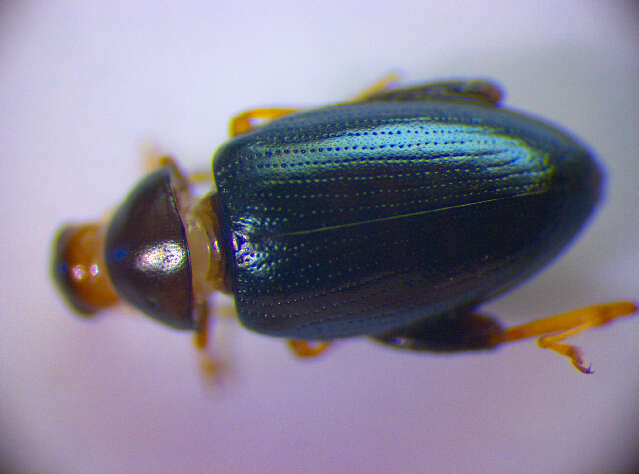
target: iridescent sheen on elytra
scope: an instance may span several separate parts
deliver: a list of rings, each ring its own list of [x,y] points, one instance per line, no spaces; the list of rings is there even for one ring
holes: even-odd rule
[[[367,102],[324,107],[287,116],[230,140],[217,151],[213,164],[218,193],[212,198],[219,211],[221,243],[239,316],[244,325],[259,332],[296,339],[324,339],[377,334],[443,313],[475,306],[525,278],[555,256],[578,231],[592,211],[600,193],[600,172],[589,152],[570,136],[541,121],[481,101],[432,98],[420,101]]]

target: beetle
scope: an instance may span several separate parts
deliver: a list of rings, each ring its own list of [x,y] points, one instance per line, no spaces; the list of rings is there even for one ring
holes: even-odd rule
[[[389,88],[392,78],[383,80],[352,101],[306,110],[265,108],[247,111],[231,120],[231,138],[213,155],[214,190],[200,198],[192,193],[194,179],[186,176],[172,159],[164,158],[132,191],[107,222],[65,226],[54,244],[53,279],[69,303],[81,314],[92,315],[122,300],[171,328],[196,331],[200,348],[206,344],[209,294],[218,291],[232,295],[241,324],[259,333],[289,339],[292,350],[300,356],[317,355],[333,340],[366,335],[389,346],[404,350],[446,352],[487,349],[525,337],[539,337],[539,344],[568,357],[579,371],[590,373],[577,348],[560,342],[571,334],[635,312],[638,306],[626,301],[596,305],[504,330],[496,320],[476,312],[479,305],[526,279],[555,257],[584,226],[601,196],[602,171],[592,155],[576,138],[545,122],[500,106],[501,92],[495,84],[481,80],[431,82],[404,87]]]

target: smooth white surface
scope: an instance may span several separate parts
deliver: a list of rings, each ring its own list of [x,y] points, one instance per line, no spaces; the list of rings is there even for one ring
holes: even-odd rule
[[[589,229],[563,257],[534,280],[485,307],[509,325],[600,301],[639,298],[639,53],[638,13],[627,2],[314,2],[119,2],[4,2],[0,7],[0,130],[2,221],[0,284],[0,466],[23,471],[95,472],[205,471],[218,472],[599,472],[629,469],[639,436],[639,317],[576,337],[597,373],[582,377],[560,358],[527,342],[487,354],[448,357],[397,353],[364,340],[343,343],[317,361],[293,360],[281,341],[251,334],[229,321],[221,324],[225,355],[232,361],[229,377],[217,392],[206,390],[198,376],[197,361],[188,338],[121,310],[90,323],[76,320],[52,288],[48,273],[50,244],[55,229],[63,222],[97,217],[118,202],[142,173],[139,144],[152,139],[191,169],[209,166],[211,154],[225,140],[228,118],[242,109],[267,105],[311,105],[346,99],[391,70],[399,70],[412,82],[445,77],[494,77],[506,90],[506,104],[562,124],[592,146],[608,171],[607,199]]]

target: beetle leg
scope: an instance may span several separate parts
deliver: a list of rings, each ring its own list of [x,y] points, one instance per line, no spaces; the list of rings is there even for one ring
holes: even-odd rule
[[[379,335],[371,336],[375,340],[394,348],[412,351],[447,352],[454,352],[489,349],[495,346],[494,338],[501,333],[501,328],[498,322],[492,318],[481,314],[466,310],[462,310],[431,316],[403,328],[395,329]]]
[[[297,108],[256,108],[241,113],[232,118],[229,127],[229,132],[231,137],[237,136],[251,131],[258,127],[263,122],[270,121],[301,110]]]
[[[169,166],[181,176],[183,176],[175,159],[169,155],[161,151],[160,147],[150,141],[144,141],[139,147],[140,153],[142,157],[145,172],[149,173],[165,166]]]
[[[219,377],[226,369],[224,362],[216,357],[207,350],[210,334],[210,318],[209,309],[206,304],[201,304],[199,310],[199,325],[197,331],[195,332],[193,342],[197,350],[199,359],[201,373],[204,379],[208,382],[213,382],[217,381]]]
[[[399,74],[393,72],[386,75],[381,78],[373,84],[362,91],[348,101],[349,103],[366,102],[371,98],[392,88],[393,84],[397,83],[401,79]]]
[[[354,102],[400,101],[407,102],[426,100],[435,98],[446,99],[468,99],[480,101],[490,104],[496,105],[500,102],[502,95],[500,88],[496,84],[483,80],[460,80],[458,81],[449,81],[433,82],[393,89],[386,90],[382,90],[366,96],[358,96]]]
[[[300,111],[300,108],[255,108],[239,114],[232,118],[229,127],[230,136],[234,137],[249,132],[253,130],[263,123]],[[350,100],[349,102],[358,102],[365,101],[368,97],[378,93],[388,88],[390,84],[397,82],[399,78],[398,74],[392,73],[385,76]]]
[[[600,304],[587,307],[545,318],[505,330],[493,341],[497,344],[533,337],[538,337],[538,346],[549,349],[569,358],[574,366],[583,373],[592,373],[590,366],[586,365],[578,347],[559,342],[567,337],[590,328],[601,326],[609,323],[614,319],[632,314],[638,311],[638,306],[634,303],[625,301]]]
[[[194,335],[194,344],[198,350],[204,350],[208,347],[209,335],[210,311],[207,305],[203,304],[198,306],[198,327]]]
[[[390,73],[346,102],[349,103],[357,103],[379,101],[415,101],[436,98],[451,98],[480,100],[488,103],[497,104],[501,99],[502,94],[498,86],[490,82],[482,80],[460,81],[448,81],[434,82],[400,88],[392,88],[391,86],[399,81],[400,77],[397,73]],[[229,127],[229,135],[233,137],[252,131],[264,122],[268,122],[299,111],[299,108],[254,108],[239,114],[232,118]]]
[[[406,327],[372,337],[377,341],[396,348],[414,351],[448,352],[487,349],[506,343],[528,338],[538,337],[538,345],[556,352],[570,359],[574,366],[583,373],[592,373],[590,366],[586,365],[579,349],[575,346],[562,343],[565,338],[590,328],[605,325],[617,318],[637,313],[639,307],[633,302],[613,302],[586,307],[503,330],[495,320],[481,314],[470,312],[454,312],[430,317]]]
[[[315,342],[295,340],[288,340],[288,344],[290,349],[297,357],[304,358],[316,357],[325,351],[332,343],[326,342]]]
[[[184,185],[193,184],[209,183],[213,182],[213,176],[211,170],[203,169],[194,171],[187,174],[183,172],[175,159],[169,155],[162,153],[159,148],[151,143],[143,143],[141,147],[141,152],[145,171],[148,173],[168,165]]]

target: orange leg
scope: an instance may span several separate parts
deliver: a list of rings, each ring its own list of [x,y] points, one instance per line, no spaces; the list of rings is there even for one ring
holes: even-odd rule
[[[237,136],[251,131],[258,127],[261,122],[273,120],[298,111],[301,109],[293,108],[255,108],[247,111],[233,117],[230,123],[229,132],[231,137]]]
[[[198,306],[199,327],[195,333],[193,341],[195,346],[198,350],[204,350],[207,348],[209,340],[209,332],[210,316],[208,307],[203,304]]]
[[[566,338],[587,329],[604,325],[617,318],[630,315],[637,312],[639,308],[635,303],[625,301],[594,305],[538,320],[508,329],[495,336],[494,344],[496,345],[533,337],[538,337],[538,346],[549,349],[569,358],[574,366],[584,374],[592,373],[590,366],[585,363],[580,350],[575,346],[559,342]]]
[[[141,143],[140,147],[139,147],[143,162],[144,170],[147,173],[154,171],[167,165],[179,170],[177,163],[172,157],[162,151],[161,148],[151,141],[146,141]]]
[[[288,340],[289,347],[296,356],[302,358],[306,358],[315,357],[319,355],[325,351],[332,343],[326,342],[314,342],[294,340]]]
[[[211,171],[206,169],[197,170],[186,174],[182,169],[174,158],[161,152],[160,148],[149,142],[141,144],[141,153],[145,171],[149,173],[165,166],[171,167],[174,173],[179,177],[183,187],[187,187],[192,184],[196,184],[209,183],[213,182],[213,176]]]
[[[252,131],[264,122],[268,122],[302,110],[299,108],[255,108],[244,112],[233,117],[230,123],[229,130],[230,136],[233,137]],[[390,73],[348,101],[349,102],[358,102],[363,100],[370,96],[380,92],[388,88],[399,80],[399,75],[395,73]]]
[[[347,102],[356,102],[365,101],[367,98],[390,88],[395,84],[399,82],[401,78],[398,73],[389,73],[380,79],[370,86],[359,93]]]
[[[210,331],[210,325],[209,310],[206,305],[202,305],[200,309],[200,325],[194,336],[193,342],[197,350],[200,363],[200,368],[203,378],[208,382],[215,382],[219,381],[219,376],[224,372],[225,368],[224,363],[213,355],[207,349],[209,341]]]

